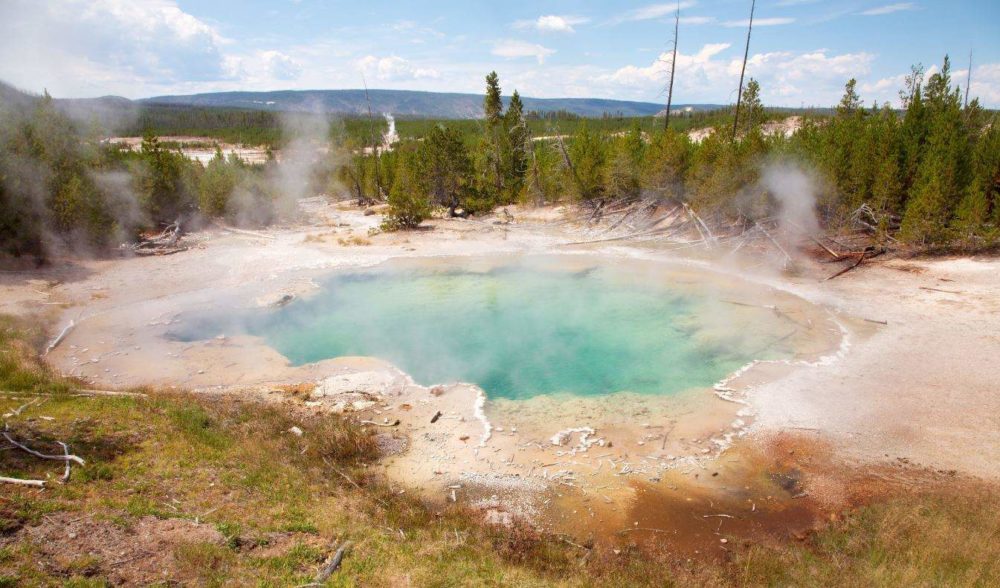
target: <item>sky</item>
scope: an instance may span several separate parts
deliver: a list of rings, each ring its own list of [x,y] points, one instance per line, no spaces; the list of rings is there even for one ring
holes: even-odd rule
[[[416,2],[289,0],[0,0],[0,80],[32,92],[47,90],[56,97],[124,96],[130,98],[231,90],[382,88],[481,93],[487,72],[497,70],[504,91],[535,97],[589,97],[660,102],[664,100],[677,3],[495,0],[490,2],[435,0]],[[921,63],[930,74],[937,70],[945,54],[951,54],[954,82],[964,87],[971,50],[973,55],[971,94],[990,107],[1000,108],[1000,0],[897,2],[893,0],[758,0],[746,74],[760,81],[764,103],[776,106],[825,106],[837,103],[847,80],[855,77],[864,103],[898,101],[898,92],[912,64]],[[729,103],[735,101],[751,0],[681,0],[674,103]]]

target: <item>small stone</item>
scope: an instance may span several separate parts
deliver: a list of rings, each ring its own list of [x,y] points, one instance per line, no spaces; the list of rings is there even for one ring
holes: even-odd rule
[[[303,430],[297,426],[293,426],[287,431],[295,435],[301,437],[303,434]]]

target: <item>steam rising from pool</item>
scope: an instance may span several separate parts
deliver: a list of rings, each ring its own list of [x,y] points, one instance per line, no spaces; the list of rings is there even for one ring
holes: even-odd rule
[[[170,335],[181,340],[207,339],[222,334],[246,333],[259,336],[296,365],[342,356],[374,356],[390,361],[424,385],[460,381],[476,383],[492,397],[519,398],[562,392],[585,396],[627,391],[648,394],[672,394],[693,388],[708,387],[746,363],[760,350],[760,338],[722,335],[704,328],[705,303],[692,291],[606,264],[568,270],[558,264],[520,261],[485,270],[459,265],[450,268],[396,265],[337,273],[323,281],[319,293],[279,309],[242,311],[219,317],[217,313],[183,317],[181,326]],[[770,349],[770,358],[783,357],[781,351]]]

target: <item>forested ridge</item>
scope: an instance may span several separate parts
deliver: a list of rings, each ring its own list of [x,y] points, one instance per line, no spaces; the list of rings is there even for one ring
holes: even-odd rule
[[[743,115],[736,129],[728,109],[672,118],[666,130],[662,119],[613,116],[588,120],[569,113],[527,113],[516,90],[505,105],[496,73],[488,75],[483,120],[399,120],[400,141],[390,150],[381,146],[386,121],[380,118],[321,119],[330,126],[331,155],[309,178],[316,192],[349,194],[363,204],[388,202],[387,229],[413,227],[441,206],[451,214],[480,214],[512,203],[593,202],[651,197],[688,203],[703,216],[750,221],[774,215],[777,203],[760,178],[769,165],[790,163],[809,171],[817,195],[816,208],[824,227],[832,231],[860,218],[882,237],[921,247],[956,246],[972,250],[993,247],[1000,238],[1000,137],[996,115],[954,86],[947,57],[941,70],[928,77],[916,66],[901,90],[899,105],[866,103],[851,79],[838,106],[830,113],[802,112],[800,129],[790,135],[763,132],[765,123],[788,115],[762,106],[758,82],[751,79],[742,92]],[[3,255],[43,257],[56,249],[75,253],[107,250],[139,233],[182,218],[195,225],[210,217],[226,217],[235,222],[265,224],[275,219],[276,183],[268,181],[276,162],[254,167],[220,153],[205,168],[161,144],[156,134],[207,136],[226,141],[283,147],[290,139],[277,112],[156,106],[122,123],[127,131],[146,133],[141,149],[135,153],[101,141],[108,129],[68,116],[49,96],[31,97],[6,89],[0,96],[0,245]],[[695,142],[686,131],[707,126],[713,131]]]

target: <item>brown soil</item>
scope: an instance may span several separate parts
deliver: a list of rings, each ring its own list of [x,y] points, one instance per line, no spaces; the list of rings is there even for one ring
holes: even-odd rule
[[[925,490],[956,481],[955,472],[933,471],[898,460],[893,464],[851,465],[836,457],[830,446],[807,435],[780,433],[761,440],[741,442],[715,464],[687,478],[673,471],[658,482],[633,481],[634,497],[623,516],[614,512],[607,502],[595,499],[592,493],[565,493],[558,509],[575,513],[591,512],[594,516],[574,516],[557,525],[554,530],[573,537],[575,542],[671,554],[675,558],[701,560],[726,559],[734,546],[792,540],[805,541],[813,532],[843,516],[847,511],[918,487]]]
[[[28,540],[37,551],[37,556],[45,570],[55,576],[88,575],[105,575],[112,584],[142,585],[168,578],[184,579],[184,571],[175,560],[175,550],[186,545],[208,544],[222,546],[224,537],[210,525],[179,519],[158,519],[154,517],[145,517],[132,527],[124,527],[110,521],[70,512],[46,514],[37,526],[27,526],[4,542]]]

